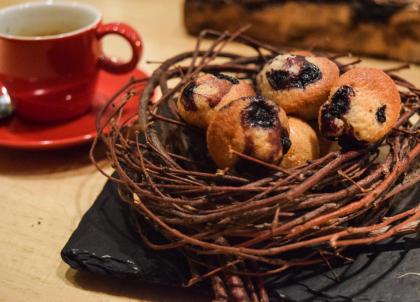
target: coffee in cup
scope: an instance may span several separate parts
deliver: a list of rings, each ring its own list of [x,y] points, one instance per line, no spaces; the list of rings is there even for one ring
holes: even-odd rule
[[[98,73],[100,69],[115,73],[124,73],[133,70],[136,66],[141,56],[142,50],[142,42],[137,32],[128,25],[121,23],[102,24],[102,14],[93,6],[79,3],[53,2],[20,4],[0,9],[0,81],[7,89],[13,101],[14,108],[19,116],[35,121],[46,122],[57,122],[67,120],[78,116],[86,112],[90,107],[91,101],[94,95]],[[117,34],[126,39],[132,48],[132,58],[127,62],[116,62],[105,56],[102,51],[101,39],[108,34]]]

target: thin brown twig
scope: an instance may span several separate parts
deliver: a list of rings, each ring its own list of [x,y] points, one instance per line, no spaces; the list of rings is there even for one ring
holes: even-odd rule
[[[232,150],[232,153],[269,169],[272,173],[262,178],[230,171],[219,173],[211,168],[199,168],[207,159],[192,158],[187,149],[196,147],[190,145],[180,148],[173,140],[183,140],[183,134],[177,137],[166,137],[157,130],[156,124],[183,127],[187,125],[176,114],[165,116],[158,113],[180,90],[186,83],[203,72],[232,72],[240,77],[253,81],[265,60],[283,51],[241,35],[241,30],[231,34],[227,32],[221,33],[209,30],[201,34],[193,51],[180,54],[163,62],[155,71],[143,89],[144,79],[133,79],[112,97],[98,116],[97,126],[99,135],[95,140],[90,151],[91,159],[102,173],[120,185],[125,194],[123,199],[135,209],[139,217],[146,217],[169,242],[162,244],[153,243],[145,232],[139,235],[147,245],[156,250],[179,249],[201,270],[188,282],[189,286],[210,277],[217,300],[224,301],[232,297],[232,289],[242,281],[241,293],[248,291],[249,297],[264,302],[269,301],[260,278],[269,275],[276,275],[292,267],[312,265],[336,259],[347,260],[339,251],[349,246],[374,243],[394,236],[417,231],[420,218],[418,203],[404,211],[385,218],[393,202],[392,197],[418,184],[419,176],[416,172],[420,151],[418,125],[410,125],[409,118],[418,112],[420,101],[420,89],[401,77],[393,73],[407,67],[406,64],[386,71],[400,88],[403,107],[401,115],[392,132],[382,141],[365,149],[331,153],[321,158],[292,169],[284,169]],[[101,138],[110,160],[119,177],[107,176],[95,159],[95,149]],[[234,40],[255,50],[255,54],[250,57],[224,51],[224,47]],[[127,103],[138,96],[142,90],[138,114],[124,118],[122,112]],[[359,59],[346,63],[339,63],[344,56],[332,56],[343,72],[359,63]],[[202,40],[208,37],[216,37],[208,49],[202,50]],[[294,259],[283,256],[292,251],[301,251],[304,256]],[[384,151],[387,155],[384,160],[378,157],[380,147],[391,145]],[[162,90],[162,96],[152,103],[153,93],[157,88]],[[227,263],[215,264],[214,257],[226,257]],[[214,241],[222,236],[233,244],[221,244]],[[225,283],[220,277],[224,274],[230,281]],[[328,252],[327,247],[337,248],[336,252]],[[256,267],[247,265],[255,262]],[[258,265],[264,263],[264,270]]]

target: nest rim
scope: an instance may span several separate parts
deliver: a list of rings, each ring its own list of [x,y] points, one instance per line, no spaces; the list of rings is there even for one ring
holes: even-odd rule
[[[417,184],[420,179],[413,166],[417,166],[420,153],[418,124],[412,125],[408,122],[409,118],[419,112],[420,89],[394,73],[407,65],[386,71],[399,87],[405,88],[400,92],[404,105],[404,109],[393,131],[380,143],[361,150],[341,151],[333,152],[299,167],[287,170],[280,168],[269,177],[251,181],[238,175],[186,170],[180,163],[188,159],[182,154],[172,154],[161,141],[155,122],[167,123],[177,127],[186,126],[182,121],[160,115],[157,109],[172,98],[190,80],[201,72],[213,71],[235,73],[242,75],[256,73],[256,68],[252,64],[262,64],[268,56],[272,56],[286,51],[259,42],[242,35],[243,29],[233,33],[220,33],[208,30],[202,32],[193,51],[182,53],[163,62],[148,79],[133,79],[118,91],[99,114],[97,125],[99,136],[93,143],[90,153],[93,162],[101,169],[95,158],[95,149],[100,139],[105,143],[109,159],[120,177],[114,178],[101,171],[108,177],[122,186],[124,199],[141,215],[145,216],[169,241],[164,244],[157,244],[139,229],[140,238],[152,249],[161,250],[177,248],[184,252],[192,266],[201,267],[201,273],[186,283],[190,286],[222,271],[227,271],[250,276],[264,276],[278,274],[291,267],[311,265],[340,257],[344,248],[355,245],[371,244],[393,236],[415,232],[420,224],[420,204],[416,205],[386,218],[394,202],[396,195]],[[236,186],[223,186],[215,184],[215,180],[234,184],[243,188],[258,183],[261,187],[246,201],[235,202],[218,208],[200,208],[204,203],[198,196],[211,193],[234,196]],[[325,179],[329,180],[333,171],[340,171],[329,181],[343,180],[351,189],[315,195],[312,188]],[[223,50],[225,45],[235,40],[256,51],[255,56],[243,56]],[[140,97],[139,112],[122,122],[118,118],[120,112],[133,97]],[[231,234],[233,228],[249,223],[248,219],[255,218],[258,223],[261,214],[266,220],[255,235],[255,229]],[[171,194],[171,188],[162,185],[173,185],[180,189],[181,184],[202,190],[198,193],[185,193],[187,197]],[[282,259],[279,255],[301,249],[309,250],[304,257],[293,259]],[[378,148],[385,144],[389,149],[385,160],[377,166],[373,160],[378,154]],[[340,67],[341,72],[359,63],[359,58],[344,65],[337,60],[343,56],[329,55]],[[239,264],[248,261],[268,265],[269,269],[250,269]],[[372,222],[350,223],[366,212],[366,207],[373,211],[368,214]],[[203,38],[214,37],[214,42],[205,50],[201,50]],[[131,92],[133,88],[144,87],[141,97]],[[152,103],[156,88],[161,88],[161,97]],[[168,81],[175,78],[181,79],[174,87],[168,87]],[[215,58],[222,58],[229,61],[223,64],[214,63]],[[111,108],[114,113],[104,121],[105,112]],[[327,248],[324,256],[319,253],[319,246]],[[183,66],[178,64],[189,59],[191,64]],[[288,211],[284,204],[295,202]],[[232,217],[241,218],[232,226]],[[237,241],[237,236],[243,236],[247,239]],[[406,181],[402,182],[401,177],[404,173]],[[123,100],[115,105],[121,95]],[[338,200],[347,200],[340,205]]]

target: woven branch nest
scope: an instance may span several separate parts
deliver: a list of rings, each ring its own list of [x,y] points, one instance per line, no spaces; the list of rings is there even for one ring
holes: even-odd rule
[[[396,195],[416,184],[420,178],[418,159],[420,152],[418,122],[414,121],[420,109],[420,90],[394,73],[405,66],[386,71],[399,87],[403,105],[399,121],[392,131],[378,144],[359,150],[333,152],[299,167],[287,170],[267,165],[268,174],[263,176],[218,171],[207,155],[204,133],[186,125],[177,115],[174,102],[182,87],[201,72],[222,72],[255,82],[256,75],[267,60],[284,51],[252,40],[237,32],[232,34],[204,31],[200,36],[194,51],[183,53],[164,61],[148,79],[132,79],[111,99],[98,118],[98,130],[107,150],[107,155],[119,176],[113,180],[121,185],[122,197],[167,239],[167,243],[157,243],[139,228],[142,240],[154,250],[178,249],[185,255],[191,267],[193,277],[185,284],[192,285],[208,277],[216,277],[220,272],[249,276],[263,276],[277,274],[291,267],[310,265],[344,257],[341,253],[344,248],[355,245],[368,245],[394,236],[418,231],[420,220],[420,199],[403,208],[396,207]],[[353,58],[338,55],[329,57],[336,62],[342,73],[361,61]],[[223,50],[232,40],[244,44],[254,53],[246,56]],[[123,120],[122,113],[126,104],[139,100],[139,112]],[[205,37],[215,38],[214,42],[203,51],[202,42]],[[252,158],[245,157],[256,164],[264,164]],[[94,160],[95,141],[90,154]],[[145,88],[140,96],[140,88]]]

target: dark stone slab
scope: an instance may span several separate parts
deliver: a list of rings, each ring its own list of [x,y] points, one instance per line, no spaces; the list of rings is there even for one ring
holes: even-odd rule
[[[389,302],[398,301],[413,302],[420,301],[420,276],[413,274],[403,275],[409,273],[420,273],[420,242],[416,236],[410,236],[375,245],[352,249],[345,255],[356,259],[353,263],[334,267],[334,274],[327,266],[318,266],[289,271],[275,280],[267,280],[271,290],[272,301],[326,301],[341,302],[382,301]],[[156,252],[146,248],[139,238],[131,221],[131,213],[128,205],[120,200],[115,183],[108,182],[95,202],[83,218],[61,253],[63,260],[76,270],[84,270],[124,278],[137,279],[155,284],[168,285],[180,285],[188,278],[189,273],[183,258],[177,252]],[[400,202],[401,207],[410,202],[418,202],[420,193],[413,191]],[[159,241],[159,233],[155,237]],[[151,229],[144,231],[155,232]]]
[[[79,270],[85,270],[97,273],[110,275],[123,278],[135,278],[152,283],[168,285],[180,285],[188,275],[187,267],[179,253],[158,252],[145,248],[142,244],[130,218],[132,214],[128,206],[119,198],[116,184],[108,182],[92,206],[84,216],[78,226],[61,252],[62,259],[73,268]]]

